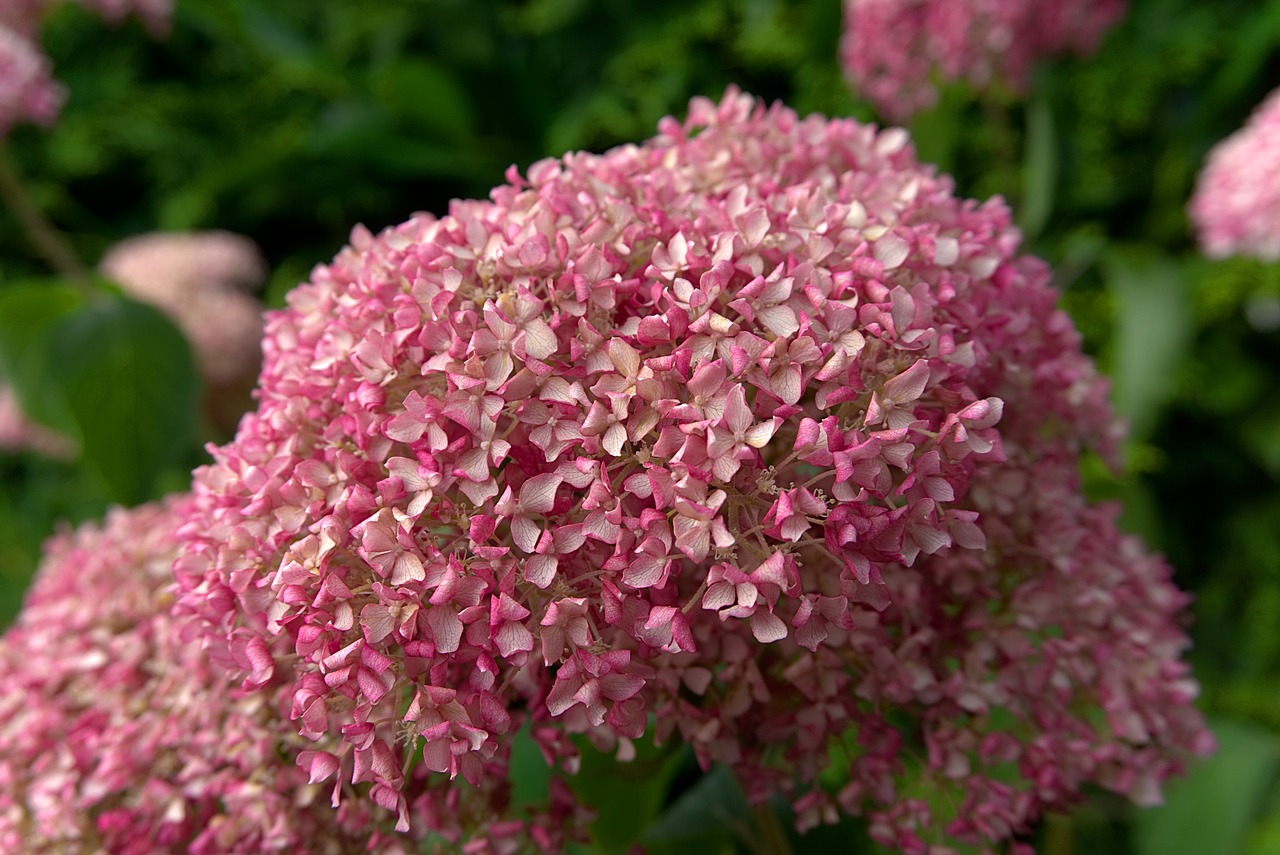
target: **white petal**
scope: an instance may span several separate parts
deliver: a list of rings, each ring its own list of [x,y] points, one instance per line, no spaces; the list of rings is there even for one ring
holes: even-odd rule
[[[758,311],[757,317],[764,326],[777,336],[790,336],[799,330],[799,324],[794,311],[790,307],[778,305],[780,306],[771,306]]]
[[[540,318],[535,318],[525,324],[525,350],[527,355],[536,359],[542,360],[556,352],[558,344],[554,331]]]
[[[524,579],[540,589],[545,589],[551,584],[558,566],[558,559],[551,555],[534,555],[526,561],[524,568]]]
[[[619,424],[613,424],[606,432],[603,438],[602,445],[607,453],[615,457],[620,455],[622,450],[623,445],[627,437],[625,428]]]
[[[755,448],[761,448],[767,444],[771,438],[776,428],[776,423],[771,418],[769,421],[763,422],[753,426],[745,433],[745,439],[748,445]]]
[[[886,270],[896,269],[904,263],[910,253],[910,245],[904,240],[892,234],[885,234],[876,241],[873,247],[873,256],[882,263]]]
[[[785,638],[788,633],[786,625],[781,619],[769,612],[762,610],[758,610],[750,617],[750,625],[754,636],[762,643],[771,643]]]
[[[554,473],[543,473],[525,481],[520,490],[520,504],[525,511],[545,513],[551,510],[554,504],[557,489],[563,481],[562,476]]]
[[[959,243],[955,238],[949,237],[938,237],[935,241],[935,249],[934,262],[936,265],[945,267],[953,264],[959,259]]]
[[[520,549],[527,553],[533,553],[539,536],[541,532],[537,525],[529,517],[519,514],[511,520],[511,531],[512,539]]]
[[[458,650],[463,630],[463,625],[455,612],[447,607],[440,606],[431,608],[428,613],[428,622],[432,630],[438,653],[452,653]]]

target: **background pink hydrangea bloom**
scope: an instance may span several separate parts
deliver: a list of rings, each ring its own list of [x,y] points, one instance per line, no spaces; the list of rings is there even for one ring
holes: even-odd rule
[[[181,496],[163,504],[111,512],[102,526],[89,526],[52,538],[19,620],[0,640],[0,847],[6,853],[231,853],[356,851],[372,844],[380,851],[405,852],[401,839],[379,834],[377,807],[353,801],[334,812],[326,788],[310,785],[305,770],[278,761],[281,751],[297,751],[299,739],[264,696],[237,692],[195,644],[186,642],[170,613],[175,530],[191,503]]]
[[[1189,206],[1189,214],[1201,245],[1208,255],[1219,258],[1235,255],[1251,256],[1269,262],[1280,261],[1280,181],[1275,180],[1280,171],[1280,90],[1275,90],[1256,109],[1243,128],[1210,150]]]
[[[854,88],[873,103],[882,114],[898,122],[935,103],[937,80],[965,80],[980,89],[999,79],[1019,90],[1026,85],[1034,61],[1069,52],[1086,53],[1095,49],[1104,31],[1119,19],[1125,9],[1123,0],[845,0],[845,31],[841,48],[841,62]]]
[[[126,293],[161,310],[173,320],[192,344],[202,376],[214,386],[227,385],[254,376],[259,365],[263,323],[261,303],[251,295],[264,281],[268,269],[253,241],[226,231],[204,232],[157,232],[130,238],[110,248],[99,264],[102,273],[120,285]]]
[[[6,136],[14,125],[23,122],[32,122],[43,125],[51,124],[59,112],[64,96],[61,87],[53,80],[49,61],[30,38],[0,22],[0,137]]]
[[[205,387],[204,408],[211,421],[229,434],[249,403],[248,394],[261,362],[263,307],[253,293],[267,276],[266,264],[253,241],[224,231],[182,233],[152,233],[130,238],[110,248],[100,263],[100,270],[130,295],[163,311],[181,330],[191,344]],[[25,417],[11,389],[0,380],[0,449],[30,449],[62,458],[74,455],[75,444]]]
[[[258,408],[198,475],[177,572],[183,609],[201,622],[209,654],[290,715],[311,749],[298,756],[315,780],[335,780],[345,805],[352,784],[395,813],[399,828],[467,830],[442,800],[505,780],[512,733],[527,722],[549,761],[575,769],[574,732],[625,760],[645,733],[690,744],[702,764],[728,763],[757,802],[781,791],[795,802],[802,825],[863,813],[878,841],[913,851],[937,829],[978,845],[1006,840],[1092,782],[1149,803],[1187,756],[1209,749],[1175,618],[1184,603],[1162,562],[1116,531],[1111,512],[1084,504],[1076,472],[1082,449],[1111,453],[1118,435],[1099,380],[1038,259],[1017,256],[1019,237],[1003,204],[956,199],[950,179],[915,161],[906,133],[794,113],[730,90],[719,104],[701,98],[644,144],[538,162],[480,201],[456,201],[445,218],[421,214],[376,236],[363,229],[268,321]],[[949,816],[906,794],[922,781],[948,792]],[[817,787],[818,774],[835,762],[838,792]]]
[[[60,0],[5,0],[0,7],[0,138],[6,136],[15,124],[26,122],[49,126],[58,117],[66,93],[53,78],[51,64],[39,46],[40,19]],[[80,0],[81,5],[94,11],[113,24],[117,24],[130,14],[138,15],[153,33],[159,34],[167,29],[172,9],[172,0]]]
[[[128,16],[133,15],[143,22],[153,34],[163,34],[168,30],[173,8],[173,0],[74,0],[83,6],[92,10],[110,23],[119,24]]]

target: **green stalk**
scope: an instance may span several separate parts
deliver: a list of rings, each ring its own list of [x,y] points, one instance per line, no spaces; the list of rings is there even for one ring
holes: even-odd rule
[[[94,290],[88,271],[72,249],[65,237],[36,206],[27,189],[6,145],[0,140],[0,198],[16,217],[24,233],[39,253],[59,276],[87,293]]]

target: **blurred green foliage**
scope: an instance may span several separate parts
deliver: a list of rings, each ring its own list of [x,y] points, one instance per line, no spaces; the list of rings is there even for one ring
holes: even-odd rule
[[[266,297],[275,306],[315,263],[331,258],[357,221],[379,229],[417,210],[444,212],[451,198],[484,195],[510,164],[646,138],[662,115],[681,112],[692,95],[718,96],[729,83],[800,110],[875,118],[846,88],[837,65],[840,0],[327,0],[178,0],[172,34],[156,42],[135,22],[113,32],[70,3],[49,20],[43,41],[71,98],[56,128],[15,130],[7,145],[36,202],[90,264],[114,241],[149,230],[222,228],[250,235],[262,245],[274,269]],[[1045,853],[1280,853],[1280,372],[1280,266],[1241,260],[1210,262],[1199,255],[1189,236],[1185,205],[1205,154],[1280,82],[1280,0],[1135,0],[1096,55],[1040,67],[1027,97],[946,87],[938,106],[912,123],[920,155],[953,175],[962,194],[1009,198],[1032,251],[1053,262],[1066,306],[1114,384],[1116,407],[1134,427],[1122,476],[1093,463],[1085,471],[1092,494],[1125,502],[1127,525],[1169,556],[1181,585],[1193,593],[1191,654],[1222,751],[1170,790],[1167,808],[1141,814],[1102,794],[1035,830],[1035,840]],[[182,486],[203,441],[226,439],[197,418],[189,353],[167,322],[136,304],[32,279],[50,274],[8,212],[0,211],[0,366],[34,412],[80,441],[82,456],[65,464],[29,454],[0,454],[0,622],[14,615],[40,545],[58,521],[98,517],[109,501],[136,502]],[[646,752],[633,778],[613,780],[590,756],[576,785],[597,800],[596,852],[621,852],[637,837],[656,853],[771,851],[873,851],[856,821],[797,838],[784,809],[751,810],[727,774],[700,774],[688,756]],[[516,751],[519,790],[536,800],[548,774],[537,751]]]

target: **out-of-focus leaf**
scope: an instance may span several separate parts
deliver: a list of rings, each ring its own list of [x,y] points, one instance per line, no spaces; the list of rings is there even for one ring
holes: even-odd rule
[[[1139,441],[1148,436],[1162,408],[1176,389],[1177,373],[1187,349],[1191,330],[1190,302],[1181,268],[1172,260],[1147,247],[1112,247],[1103,260],[1105,279],[1113,300],[1116,326],[1112,344],[1115,402],[1117,410],[1130,422],[1132,440]]]
[[[590,0],[533,0],[507,12],[515,27],[531,36],[545,35],[565,26],[583,15],[591,6]]]
[[[433,131],[438,139],[460,141],[469,138],[474,126],[474,118],[466,95],[455,78],[443,68],[421,57],[407,57],[385,66],[374,77],[373,90],[382,103],[396,117]]]
[[[922,161],[935,164],[941,172],[955,172],[960,136],[964,126],[960,119],[964,104],[950,88],[940,94],[939,101],[932,109],[921,112],[912,119],[910,127],[917,152]]]
[[[656,747],[642,739],[636,741],[637,756],[629,762],[619,762],[612,755],[599,752],[584,740],[581,745],[582,761],[580,772],[569,780],[571,788],[581,802],[597,811],[598,816],[591,829],[592,844],[599,853],[623,853],[628,851],[648,825],[659,816],[669,785],[682,760],[680,752],[672,750],[671,746]]]
[[[1265,10],[1250,21],[1251,26],[1242,29],[1239,38],[1233,40],[1232,47],[1223,65],[1207,88],[1206,104],[1217,105],[1230,101],[1234,94],[1249,90],[1260,78],[1266,77],[1262,70],[1266,63],[1274,58],[1276,49],[1280,42],[1280,3],[1264,3]]]
[[[1242,436],[1245,445],[1263,465],[1273,478],[1280,479],[1280,402],[1272,401],[1243,425]]]
[[[101,296],[60,320],[49,333],[50,377],[61,393],[78,432],[86,462],[100,476],[115,501],[131,505],[151,497],[156,479],[166,468],[179,462],[193,445],[199,386],[190,349],[182,334],[163,315],[149,306],[114,296]]]
[[[85,298],[83,292],[63,282],[52,280],[15,283],[0,287],[0,375],[7,379],[27,416],[50,427],[66,432],[74,427],[62,399],[50,381],[52,367],[49,361],[50,350],[47,343],[50,332],[60,320],[83,304]]]
[[[1246,722],[1224,719],[1211,723],[1219,744],[1217,753],[1192,769],[1186,778],[1168,786],[1164,806],[1139,813],[1134,826],[1137,855],[1199,855],[1242,852],[1252,822],[1280,768],[1280,742],[1274,734]]]
[[[241,31],[252,47],[271,63],[273,73],[297,86],[315,86],[333,82],[339,79],[334,69],[325,65],[317,44],[281,13],[281,4],[263,4],[239,0],[239,17],[243,23]]]
[[[751,810],[736,779],[727,767],[717,766],[699,780],[645,830],[641,839],[651,855],[706,855],[734,852],[734,839],[741,839],[748,834],[752,823]]]
[[[1053,209],[1059,168],[1055,125],[1052,110],[1048,100],[1044,98],[1034,98],[1028,106],[1026,113],[1027,122],[1022,172],[1022,190],[1019,214],[1019,225],[1028,240],[1034,239],[1042,230]]]
[[[515,734],[512,744],[510,766],[510,778],[512,782],[512,804],[516,807],[545,803],[548,797],[551,770],[530,733],[530,728],[526,725]]]

